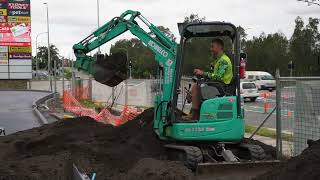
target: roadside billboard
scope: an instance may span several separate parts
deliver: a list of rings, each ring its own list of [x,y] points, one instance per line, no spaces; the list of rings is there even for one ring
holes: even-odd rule
[[[28,79],[32,78],[32,67],[31,28],[31,23],[30,0],[0,0],[0,67],[0,79]]]

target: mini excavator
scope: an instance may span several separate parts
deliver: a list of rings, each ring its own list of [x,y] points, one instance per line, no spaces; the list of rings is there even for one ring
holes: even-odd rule
[[[181,37],[179,45],[166,36],[156,26],[151,23],[137,11],[128,10],[119,16],[114,18],[96,30],[89,36],[73,46],[74,51],[76,58],[76,67],[79,69],[89,73],[99,82],[108,86],[114,87],[127,78],[127,58],[125,54],[116,53],[109,56],[100,54],[95,57],[87,55],[90,52],[120,35],[128,31],[142,41],[155,55],[155,59],[158,64],[158,76],[160,80],[159,91],[156,95],[154,105],[154,116],[153,123],[154,131],[160,141],[163,141],[168,152],[168,158],[183,161],[186,166],[192,169],[196,168],[198,164],[209,162],[237,162],[247,160],[263,160],[267,156],[261,146],[243,143],[245,129],[244,112],[240,90],[239,64],[240,58],[240,38],[237,29],[233,24],[224,22],[213,22],[179,23],[178,26]],[[199,119],[194,119],[185,121],[181,114],[177,113],[177,103],[182,71],[182,64],[184,60],[184,50],[187,40],[195,37],[227,37],[231,39],[233,48],[232,58],[233,64],[234,78],[232,81],[232,93],[227,94],[214,85],[216,84],[209,81],[197,80],[201,87],[201,92],[211,92],[207,95],[203,94]],[[147,26],[152,33],[148,33],[139,25],[137,21]]]

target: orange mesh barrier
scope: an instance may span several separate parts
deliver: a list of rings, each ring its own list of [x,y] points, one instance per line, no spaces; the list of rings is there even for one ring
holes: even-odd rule
[[[66,91],[65,91],[63,95],[63,99],[64,109],[69,112],[71,112],[78,116],[87,116],[92,118],[99,122],[110,124],[116,126],[122,125],[123,124],[133,119],[139,114],[141,113],[136,110],[125,105],[120,115],[115,115],[110,112],[107,108],[104,108],[98,113],[93,109],[83,107],[80,103],[70,92]],[[82,95],[80,99],[84,98]]]

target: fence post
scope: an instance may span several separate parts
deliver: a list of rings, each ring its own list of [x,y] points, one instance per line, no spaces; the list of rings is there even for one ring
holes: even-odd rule
[[[280,72],[278,68],[276,71],[276,143],[277,155],[277,159],[281,159],[282,157],[282,143],[281,120],[281,89]]]
[[[31,86],[32,79],[28,81],[28,89],[31,90],[32,88],[32,84]]]

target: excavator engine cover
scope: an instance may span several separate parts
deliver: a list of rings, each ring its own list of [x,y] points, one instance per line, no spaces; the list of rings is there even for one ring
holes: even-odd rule
[[[113,87],[117,85],[127,78],[127,59],[126,54],[122,53],[115,53],[111,55],[110,56],[101,54],[97,55],[97,60],[94,64],[94,71],[93,75],[96,81],[97,81],[108,86]]]

